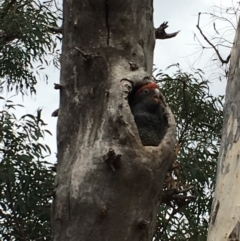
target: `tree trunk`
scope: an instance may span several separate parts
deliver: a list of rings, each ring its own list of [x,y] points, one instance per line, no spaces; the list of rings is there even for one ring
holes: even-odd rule
[[[167,105],[165,106],[168,120],[168,127],[167,132],[158,147],[143,147],[140,140],[135,122],[128,104],[128,95],[133,83],[151,80],[154,43],[153,11],[152,0],[64,0],[63,44],[61,62],[61,85],[60,104],[58,124],[58,159],[57,174],[55,182],[56,192],[53,204],[52,222],[53,228],[53,240],[58,241],[96,241],[151,240],[154,231],[158,207],[161,196],[164,179],[168,168],[174,157],[175,133],[175,121]]]
[[[218,163],[217,179],[213,204],[212,206],[211,217],[208,235],[208,241],[236,240],[240,240],[240,193],[239,189],[240,183],[240,163],[239,165],[240,157],[240,71],[239,67],[240,51],[240,24],[239,22],[236,34],[233,49],[231,55],[229,74],[226,92],[224,111],[224,116],[221,146]]]

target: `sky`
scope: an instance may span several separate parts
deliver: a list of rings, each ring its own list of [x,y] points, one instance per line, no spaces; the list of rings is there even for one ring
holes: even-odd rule
[[[198,62],[199,53],[195,53],[200,49],[198,44],[194,39],[194,33],[198,33],[196,28],[198,12],[206,12],[211,10],[211,6],[215,5],[231,5],[232,0],[200,0],[196,1],[192,0],[154,0],[154,24],[157,28],[162,22],[167,21],[169,22],[169,27],[166,31],[170,33],[180,30],[180,32],[177,37],[167,40],[157,40],[155,45],[154,60],[155,67],[164,70],[170,65],[174,63],[179,63],[181,67],[184,71],[190,71],[192,63],[195,63],[194,68],[201,68],[210,76],[214,74],[218,75],[218,70],[209,60],[212,54],[211,50],[205,52]],[[52,66],[44,70],[49,76],[48,83],[41,81],[38,83],[36,96],[14,97],[14,102],[23,104],[25,107],[17,110],[19,115],[30,113],[36,113],[37,108],[42,108],[42,115],[43,119],[48,125],[46,128],[52,132],[52,136],[46,136],[45,141],[50,147],[52,151],[52,154],[47,161],[56,162],[55,153],[57,152],[56,143],[56,130],[57,118],[51,117],[52,112],[59,107],[59,91],[53,89],[55,83],[59,83],[59,70]],[[211,91],[214,95],[225,94],[226,81],[221,81],[212,79]],[[212,27],[207,25],[208,21],[203,22],[203,26],[211,32]],[[235,34],[233,33],[228,35],[231,42]],[[230,50],[223,50],[223,55],[228,55]]]

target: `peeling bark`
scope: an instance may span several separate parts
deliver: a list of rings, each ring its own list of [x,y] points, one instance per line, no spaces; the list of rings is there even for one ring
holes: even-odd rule
[[[61,86],[57,141],[58,147],[58,159],[57,174],[55,182],[56,192],[53,204],[52,220],[53,230],[53,241],[105,240],[124,241],[151,240],[154,231],[158,206],[162,195],[163,182],[168,168],[174,158],[175,134],[175,123],[174,118],[168,106],[165,107],[168,123],[168,129],[163,139],[158,147],[143,147],[128,103],[128,95],[132,88],[132,84],[151,79],[154,43],[153,8],[151,0],[98,0],[64,0],[64,32],[61,69]]]
[[[218,162],[217,180],[213,204],[212,206],[211,219],[208,236],[208,241],[236,240],[240,240],[239,232],[240,210],[239,204],[240,202],[240,194],[239,190],[240,178],[239,180],[240,167],[239,163],[240,159],[240,88],[240,69],[239,65],[240,53],[240,24],[239,22],[236,34],[234,44],[231,55],[229,75],[226,91],[226,97],[224,109],[224,116],[222,140],[221,145]]]

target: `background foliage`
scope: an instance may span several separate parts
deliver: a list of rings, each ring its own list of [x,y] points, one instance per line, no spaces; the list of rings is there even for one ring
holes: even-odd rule
[[[0,116],[0,223],[0,239],[4,241],[15,240],[21,241],[32,240],[51,240],[50,225],[50,214],[51,192],[53,184],[54,173],[52,169],[52,165],[48,165],[47,158],[50,153],[50,148],[42,142],[45,135],[51,133],[45,129],[46,125],[41,117],[41,109],[37,110],[35,115],[28,114],[18,118],[16,110],[22,106],[15,104],[9,99],[5,100],[2,96],[11,90],[21,94],[36,93],[36,84],[42,76],[46,81],[48,77],[43,71],[45,67],[53,62],[56,65],[59,51],[53,34],[58,28],[61,13],[56,7],[56,1],[20,0],[0,0],[0,80],[1,94],[0,99],[1,103]]]
[[[159,208],[158,222],[155,236],[156,240],[192,240],[199,241],[206,240],[207,231],[215,180],[216,170],[221,133],[223,113],[222,111],[223,107],[223,96],[213,97],[209,91],[210,83],[204,79],[202,70],[197,70],[192,74],[183,72],[177,64],[177,69],[171,77],[161,72],[156,75],[156,79],[160,86],[163,93],[175,116],[177,127],[177,134],[178,144],[176,148],[177,157],[166,177],[165,188],[163,203]]]
[[[22,91],[28,89],[31,93],[36,91],[35,86],[37,82],[37,75],[40,70],[44,69],[44,65],[48,65],[50,55],[57,54],[56,44],[54,44],[51,29],[57,28],[57,23],[59,19],[58,11],[53,8],[54,1],[47,1],[43,2],[36,0],[0,0],[0,78],[6,82],[8,90],[12,90],[13,89]],[[48,79],[45,74],[45,79]]]
[[[50,234],[50,214],[51,189],[53,185],[53,173],[44,160],[47,154],[51,154],[48,146],[42,143],[41,140],[48,131],[43,129],[46,125],[41,118],[41,110],[37,110],[37,117],[29,114],[17,119],[11,110],[16,107],[11,101],[7,100],[2,111],[0,113],[0,193],[1,197],[0,204],[0,232],[1,240],[49,240]]]

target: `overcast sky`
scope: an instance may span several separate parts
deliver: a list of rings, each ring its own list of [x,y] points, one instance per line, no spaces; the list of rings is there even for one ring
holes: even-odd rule
[[[155,47],[154,58],[154,63],[158,68],[163,70],[168,66],[174,63],[179,63],[183,70],[190,70],[190,66],[199,56],[195,52],[200,49],[195,40],[194,42],[194,32],[197,33],[196,25],[198,12],[203,12],[210,11],[210,7],[214,4],[220,5],[222,4],[226,5],[231,4],[232,0],[200,0],[196,1],[192,0],[154,0],[154,24],[157,28],[162,22],[167,21],[169,22],[169,28],[165,31],[170,32],[181,31],[177,37],[167,40],[158,40]],[[48,124],[47,128],[52,132],[53,136],[51,137],[47,136],[45,140],[52,150],[52,155],[48,160],[55,161],[56,159],[54,153],[56,153],[56,126],[57,118],[51,117],[51,113],[58,108],[59,102],[59,92],[53,88],[53,83],[59,83],[59,70],[53,67],[46,69],[46,72],[49,76],[48,84],[42,81],[38,84],[37,91],[37,96],[32,96],[24,97],[24,101],[23,103],[26,107],[19,112],[19,114],[36,113],[37,108],[42,108],[43,117],[44,121]],[[203,68],[203,70],[207,72],[211,71],[209,61],[210,55],[206,52],[203,56],[200,62],[195,63],[195,68]],[[225,93],[225,82],[214,82],[210,90],[216,95]],[[19,103],[22,102],[22,98],[18,97],[13,100]],[[232,35],[229,35],[230,41],[232,41]]]

